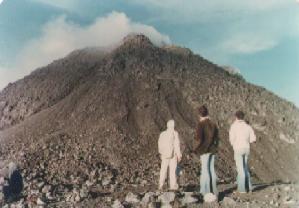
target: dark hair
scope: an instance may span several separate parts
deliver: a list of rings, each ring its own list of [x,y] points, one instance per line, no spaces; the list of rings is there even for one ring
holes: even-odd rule
[[[235,117],[236,115],[237,119],[242,120],[244,120],[245,116],[244,112],[240,110],[238,110],[235,114]]]
[[[203,105],[199,107],[198,110],[199,114],[201,117],[205,117],[208,116],[208,110],[206,106],[204,105]]]

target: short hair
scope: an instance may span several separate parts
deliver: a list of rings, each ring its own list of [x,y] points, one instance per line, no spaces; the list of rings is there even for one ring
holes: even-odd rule
[[[203,105],[199,107],[198,110],[199,114],[201,117],[205,117],[208,116],[208,110],[206,106],[204,105]]]
[[[240,120],[244,120],[245,116],[245,113],[243,111],[239,110],[235,113],[236,118]]]

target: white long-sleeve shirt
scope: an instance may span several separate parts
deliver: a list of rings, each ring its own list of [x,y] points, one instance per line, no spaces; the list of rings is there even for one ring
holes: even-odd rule
[[[177,131],[176,131],[172,129],[167,129],[167,130],[162,132],[159,137],[158,144],[159,153],[161,154],[162,158],[171,158],[176,155],[176,156],[180,158],[181,156],[180,146],[180,142],[179,137]]]
[[[244,120],[236,120],[231,126],[229,133],[229,138],[230,142],[233,147],[234,151],[240,153],[248,153],[249,155],[250,149],[250,143],[252,143],[256,141],[256,137],[254,132],[251,126],[247,124]]]

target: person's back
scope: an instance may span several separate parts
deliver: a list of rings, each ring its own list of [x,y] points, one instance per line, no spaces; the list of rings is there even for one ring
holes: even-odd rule
[[[167,174],[168,167],[169,169],[170,189],[174,190],[178,189],[178,185],[176,180],[176,173],[175,173],[177,165],[177,162],[181,160],[182,155],[180,149],[180,143],[178,133],[174,130],[174,126],[175,124],[173,120],[169,120],[167,123],[167,130],[162,132],[159,137],[158,142],[158,149],[161,156],[161,166],[159,184],[159,189],[162,190]]]
[[[198,144],[195,146],[194,151],[196,154],[201,155],[207,153],[213,153],[213,154],[217,152],[217,148],[219,140],[218,133],[218,129],[215,123],[214,123],[208,118],[203,120],[202,120],[199,122],[196,134],[196,140]]]
[[[218,195],[218,191],[216,186],[216,182],[217,178],[214,167],[215,155],[217,151],[219,141],[217,125],[211,121],[208,115],[208,108],[204,105],[198,109],[199,113],[200,120],[197,127],[196,132],[194,143],[193,151],[196,155],[200,156],[201,164],[200,188],[200,193],[204,196],[207,194],[211,194]]]
[[[171,158],[176,150],[175,151],[175,146],[178,141],[176,141],[178,137],[178,133],[174,130],[171,130],[167,129],[160,134],[158,143],[159,151],[159,152],[163,158]]]
[[[251,126],[245,122],[244,118],[245,116],[244,112],[238,110],[235,114],[236,119],[232,125],[231,126],[229,133],[229,138],[230,142],[233,147],[234,151],[234,157],[236,164],[238,175],[237,174],[238,191],[241,192],[247,192],[252,191],[252,185],[250,179],[250,173],[248,165],[248,159],[250,152],[250,143],[252,143],[256,141],[256,137],[253,130]]]
[[[234,150],[238,152],[249,152],[250,150],[250,143],[257,141],[254,133],[253,130],[250,125],[249,125],[243,120],[236,120],[231,126],[229,134],[230,142],[232,145]]]

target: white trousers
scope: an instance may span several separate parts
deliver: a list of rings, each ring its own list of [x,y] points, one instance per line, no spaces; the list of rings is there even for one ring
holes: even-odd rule
[[[163,187],[165,180],[167,176],[167,173],[169,167],[169,179],[170,189],[174,190],[178,189],[178,186],[176,176],[177,161],[177,157],[175,155],[174,157],[169,159],[163,158],[162,158],[160,174],[159,187],[161,189]]]

